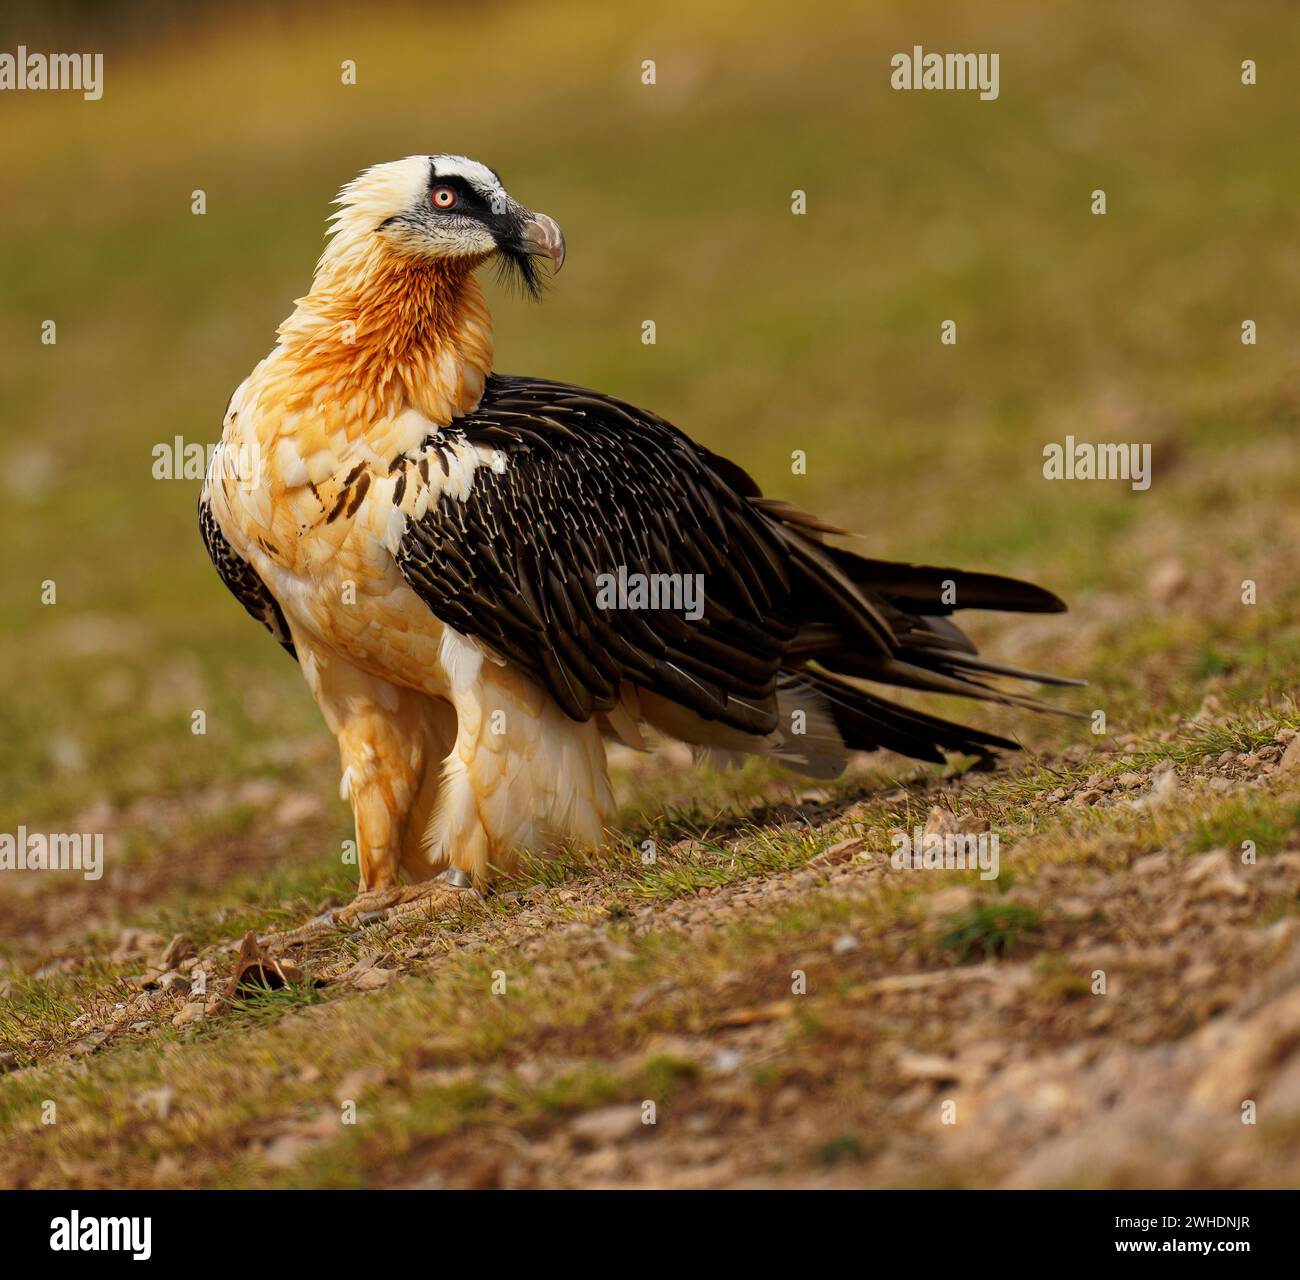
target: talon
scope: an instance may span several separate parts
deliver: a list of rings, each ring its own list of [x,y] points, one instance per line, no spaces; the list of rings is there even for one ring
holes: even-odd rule
[[[386,886],[360,891],[351,903],[335,912],[334,917],[336,923],[357,927],[364,927],[385,917],[389,909],[402,900],[402,890],[396,886]]]

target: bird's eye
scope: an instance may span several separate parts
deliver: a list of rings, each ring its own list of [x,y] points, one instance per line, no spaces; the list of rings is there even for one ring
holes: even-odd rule
[[[448,186],[440,186],[433,189],[431,196],[431,201],[435,208],[442,210],[449,210],[456,205],[458,198],[456,191]]]

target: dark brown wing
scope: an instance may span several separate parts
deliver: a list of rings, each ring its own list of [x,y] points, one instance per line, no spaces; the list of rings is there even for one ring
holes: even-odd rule
[[[200,497],[198,509],[200,527],[207,551],[224,584],[252,617],[263,624],[282,647],[296,660],[296,654],[287,624],[279,605],[254,569],[233,550],[218,525],[205,494]]]
[[[985,752],[1014,743],[885,702],[839,676],[1043,709],[1039,703],[989,684],[987,675],[1056,680],[981,660],[966,637],[944,616],[960,606],[1051,612],[1064,607],[1054,595],[1030,584],[991,575],[868,560],[823,544],[832,527],[785,504],[767,500],[743,469],[693,443],[664,419],[608,396],[551,381],[493,375],[476,410],[439,434],[435,443],[455,439],[501,450],[508,462],[501,472],[480,466],[466,502],[445,495],[407,528],[396,561],[409,584],[437,617],[521,667],[549,691],[569,716],[581,720],[612,706],[625,679],[702,715],[749,733],[766,734],[777,728],[776,695],[779,688],[814,695],[829,705],[848,746],[861,749],[884,746],[926,759],[942,759],[941,751]],[[608,608],[611,582],[700,582],[700,617],[691,620],[680,607]]]
[[[576,720],[612,706],[625,679],[744,732],[769,733],[777,723],[773,702],[780,665],[800,622],[790,611],[789,558],[773,525],[711,467],[705,455],[665,421],[606,396],[543,380],[492,376],[479,408],[442,434],[504,451],[508,465],[499,473],[480,467],[467,502],[445,497],[410,525],[396,557],[403,575],[437,617],[482,641],[536,678]],[[619,607],[636,596],[618,593],[618,585],[656,584],[665,607]],[[690,593],[699,585],[698,611]]]

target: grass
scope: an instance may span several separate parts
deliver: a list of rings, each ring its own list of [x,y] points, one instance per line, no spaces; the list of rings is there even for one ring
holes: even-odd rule
[[[938,940],[940,947],[953,953],[959,964],[974,958],[993,960],[1010,956],[1030,945],[1039,937],[1039,915],[1034,909],[1019,904],[1006,902],[978,903],[946,922]]]
[[[160,1160],[182,1161],[177,1176],[188,1185],[355,1185],[419,1163],[422,1150],[482,1125],[533,1136],[548,1133],[568,1115],[617,1101],[668,1100],[699,1085],[704,1069],[699,1060],[658,1052],[631,1066],[638,1047],[663,1034],[696,1034],[737,1009],[789,1004],[789,973],[800,966],[810,974],[809,1000],[790,1027],[794,1035],[837,1044],[848,1031],[864,978],[883,971],[977,958],[1004,960],[1049,928],[1033,908],[1003,902],[982,903],[930,935],[909,913],[910,894],[887,882],[865,896],[829,894],[813,883],[782,902],[732,916],[704,934],[666,918],[650,933],[620,929],[578,944],[560,932],[526,951],[450,944],[427,974],[415,971],[380,998],[292,989],[247,997],[229,1015],[158,1047],[124,1044],[95,1058],[95,1072],[61,1066],[58,1059],[10,1080],[0,1118],[13,1135],[9,1166],[38,1181],[54,1147],[59,1168],[87,1166],[129,1183],[148,1181]],[[366,1123],[314,1148],[308,1158],[288,1170],[271,1167],[243,1149],[250,1137],[327,1106],[331,1083],[360,1072],[375,1075],[377,1094],[360,1102]],[[144,1090],[178,1089],[187,1100],[184,1118],[145,1123],[128,1147],[113,1135],[111,1118]],[[30,1120],[36,1100],[55,1092],[73,1115],[52,1135]],[[1036,995],[1069,1003],[1078,998],[1080,975],[1056,972]],[[1053,838],[1078,871],[1109,859],[1073,845],[1058,831]],[[829,944],[849,930],[864,940],[862,950],[837,954]],[[523,1079],[527,1067],[576,1061],[582,1066]],[[437,923],[401,932],[408,945],[439,934]],[[62,1018],[84,997],[78,993],[49,1012]],[[251,1088],[273,1062],[274,1089]],[[498,972],[508,975],[504,995],[491,994]],[[729,881],[737,886],[755,878],[752,868]],[[383,934],[369,942],[382,949],[392,938]],[[779,1077],[771,1077],[766,1094],[778,1092]],[[447,1083],[447,1071],[472,1073]],[[594,944],[601,963],[586,964]]]

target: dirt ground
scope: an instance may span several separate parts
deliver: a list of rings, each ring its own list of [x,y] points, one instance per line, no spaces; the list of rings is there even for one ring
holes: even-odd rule
[[[45,968],[68,992],[58,1014],[31,1007],[21,1051],[6,1054],[9,1137],[0,1165],[11,1186],[335,1182],[406,1186],[1269,1186],[1290,1182],[1300,1141],[1300,848],[1288,846],[1247,861],[1187,821],[1204,795],[1298,803],[1300,740],[1289,724],[1227,731],[1210,717],[1167,734],[1197,749],[1156,759],[1164,743],[1101,755],[1080,750],[1007,772],[849,787],[750,815],[724,830],[672,839],[648,868],[634,845],[603,857],[553,861],[487,898],[457,889],[339,922],[337,909],[253,936],[264,965],[232,987],[240,938],[229,932],[205,944],[128,929],[106,956],[68,938],[67,911],[21,918],[26,936],[47,928]],[[989,822],[1003,835],[1001,891],[965,872],[903,874],[890,865],[888,834],[901,829],[980,830]],[[23,1115],[21,1099],[54,1093],[73,1114],[53,1130]]]

